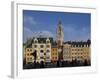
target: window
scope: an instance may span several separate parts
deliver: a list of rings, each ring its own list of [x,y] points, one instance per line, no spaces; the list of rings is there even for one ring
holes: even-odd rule
[[[42,53],[45,51],[41,50],[39,51]]]
[[[82,56],[79,57],[84,58]]]
[[[29,56],[29,53],[27,53],[27,56]]]
[[[29,51],[29,49],[26,50]]]
[[[51,47],[49,46],[51,45],[47,45],[47,48]]]
[[[54,59],[54,57],[51,58]]]
[[[57,55],[57,53],[54,54]]]
[[[32,51],[32,49],[29,50]]]
[[[32,60],[32,57],[29,59]]]
[[[44,57],[39,57],[42,59],[44,59]]]
[[[33,41],[36,43],[37,43],[37,41]]]
[[[46,53],[43,54],[46,55]]]
[[[79,51],[79,49],[76,50]]]
[[[39,46],[42,48],[45,46],[41,45]]]
[[[37,48],[37,45],[34,45],[35,48]]]
[[[48,59],[49,59],[49,57],[45,57]]]
[[[47,41],[47,43],[50,43],[50,41]]]
[[[47,50],[47,52],[50,52],[50,50]]]
[[[57,59],[57,57],[54,58]]]

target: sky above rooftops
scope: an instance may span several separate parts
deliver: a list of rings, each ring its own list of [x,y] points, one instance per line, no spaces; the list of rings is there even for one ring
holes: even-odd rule
[[[87,13],[77,13],[63,12],[59,12],[43,11],[39,11],[27,10],[23,10],[23,29],[24,39],[23,37],[24,43],[27,39],[27,38],[31,37],[36,36],[37,32],[39,34],[40,32],[47,35],[46,36],[48,36],[48,35],[54,37],[52,38],[56,38],[56,31],[58,23],[60,20],[62,23],[62,25],[64,33],[64,41],[84,41],[88,39],[90,39],[91,29],[91,14]]]

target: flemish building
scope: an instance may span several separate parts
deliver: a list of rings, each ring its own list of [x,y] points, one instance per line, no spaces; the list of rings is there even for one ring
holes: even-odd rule
[[[32,46],[31,47],[27,47],[25,52],[26,58],[26,63],[31,62],[33,63],[34,61],[34,56],[33,56],[35,53],[33,52],[36,52],[36,57],[36,62],[40,62],[39,63],[42,61],[47,62],[51,62],[51,40],[48,38],[33,38]],[[30,58],[30,59],[29,60],[29,58]]]
[[[70,57],[70,60],[76,60],[80,62],[84,62],[86,60],[87,62],[90,62],[90,56],[91,56],[90,51],[91,48],[90,48],[90,40],[87,40],[86,42],[66,42],[66,43],[64,43],[64,51],[65,53],[63,53],[64,56],[66,54],[68,56],[70,54],[71,57]],[[69,46],[65,47],[66,45],[69,45]],[[67,60],[67,57],[65,58]],[[69,51],[67,52],[67,51]],[[69,52],[69,54],[68,53]],[[65,51],[66,51],[66,52]]]
[[[34,59],[34,57],[30,54],[34,51],[33,50],[30,46],[30,48],[26,48],[25,50],[25,54],[26,64],[28,63],[32,63]]]
[[[64,44],[63,47],[63,60],[66,61],[72,61],[71,56],[71,45],[69,44]]]
[[[51,61],[53,62],[57,62],[58,60],[58,48],[55,46],[54,45],[51,49]]]
[[[55,42],[53,42],[51,49],[51,61],[53,62],[57,62],[58,60],[58,50],[57,43]]]

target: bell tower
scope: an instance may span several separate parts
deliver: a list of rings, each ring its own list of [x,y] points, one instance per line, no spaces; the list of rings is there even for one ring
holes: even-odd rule
[[[63,45],[64,37],[64,35],[62,25],[61,21],[58,22],[57,31],[57,41],[58,47]]]
[[[59,21],[57,26],[57,30],[56,37],[58,38],[56,38],[58,50],[58,54],[60,54],[58,56],[60,61],[61,60],[63,59],[63,48],[64,36],[63,29],[61,21]]]

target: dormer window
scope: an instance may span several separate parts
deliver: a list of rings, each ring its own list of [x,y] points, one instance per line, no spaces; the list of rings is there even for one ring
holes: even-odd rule
[[[47,38],[46,43],[50,43],[50,40],[48,39]]]
[[[50,41],[47,41],[47,43],[50,43]]]
[[[35,37],[34,42],[34,43],[38,43],[38,41]]]
[[[33,41],[36,43],[37,43],[37,41]]]

